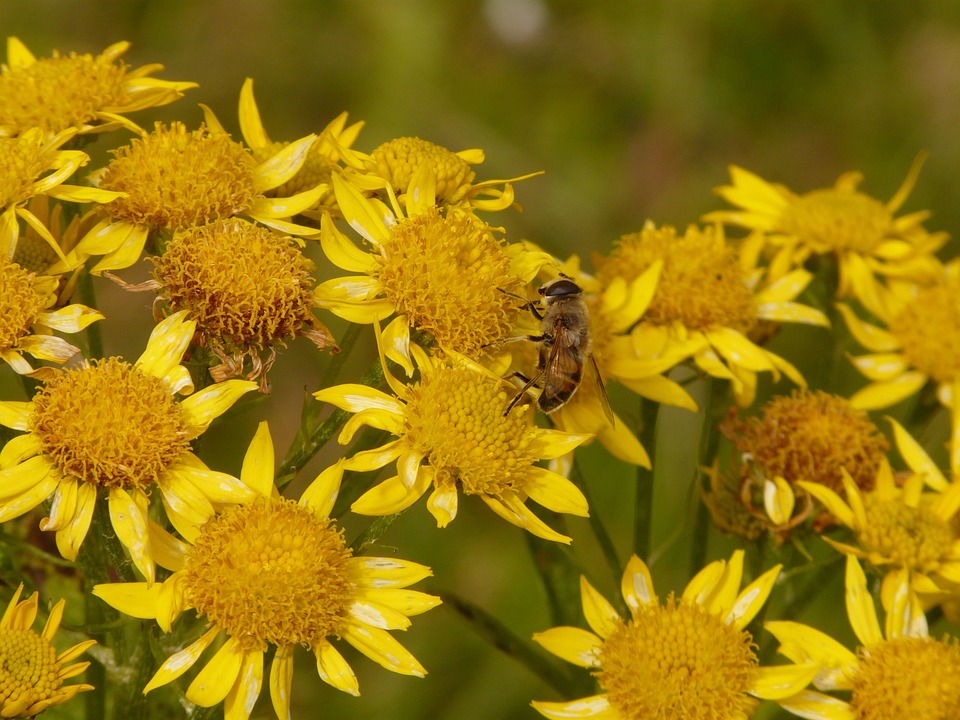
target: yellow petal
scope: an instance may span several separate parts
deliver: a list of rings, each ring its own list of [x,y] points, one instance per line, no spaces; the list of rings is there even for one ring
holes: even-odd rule
[[[359,696],[359,688],[356,675],[343,657],[333,646],[330,642],[325,639],[314,649],[316,657],[318,674],[322,680],[337,689],[354,696]]]
[[[765,629],[775,636],[781,644],[779,652],[796,663],[814,662],[822,666],[814,683],[821,690],[851,689],[850,677],[859,662],[856,654],[834,639],[819,630],[799,623],[788,621],[771,621],[764,624]]]
[[[322,471],[302,494],[299,501],[300,505],[311,508],[321,518],[328,518],[338,496],[343,475],[344,461],[340,460]]]
[[[544,468],[533,466],[526,471],[522,490],[533,500],[544,507],[557,513],[565,513],[585,517],[590,516],[587,501],[583,494],[572,482],[561,476]]]
[[[38,317],[39,322],[49,328],[63,332],[74,333],[84,329],[94,322],[105,318],[100,312],[80,304],[71,304],[57,310],[40,313]]]
[[[349,272],[371,275],[377,266],[376,256],[359,248],[338,230],[328,213],[324,213],[321,222],[320,242],[322,250],[331,263]]]
[[[777,525],[783,525],[790,521],[794,509],[795,497],[791,487],[782,477],[778,476],[773,479],[766,479],[764,483],[764,507],[769,518]]]
[[[224,720],[248,720],[253,710],[260,693],[263,683],[263,673],[264,657],[262,652],[254,651],[243,653],[243,661],[236,681],[224,699]],[[277,716],[286,720],[290,717]]]
[[[899,353],[876,353],[849,358],[860,373],[873,382],[886,382],[895,380],[908,371],[909,367],[905,357]]]
[[[112,526],[122,544],[129,550],[133,563],[146,579],[149,584],[155,580],[155,567],[150,551],[147,524],[147,498],[141,490],[134,490],[133,496],[121,487],[112,487],[109,493],[108,505]]]
[[[867,588],[865,575],[857,559],[853,555],[848,555],[846,567],[846,605],[849,619],[855,633],[863,645],[868,649],[883,640],[873,600]]]
[[[739,594],[732,608],[725,619],[726,622],[741,630],[751,622],[766,601],[779,575],[782,566],[778,564],[766,572],[751,583]]]
[[[416,563],[391,558],[359,556],[349,561],[352,571],[360,573],[367,580],[367,584],[374,584],[378,588],[404,588],[432,575],[432,571],[429,567]]]
[[[38,436],[31,433],[16,436],[8,440],[0,452],[0,470],[9,469],[37,455],[42,452],[43,446]]]
[[[425,492],[430,483],[419,483],[409,491],[398,476],[394,476],[373,487],[367,491],[351,505],[351,511],[357,514],[378,516],[397,513],[413,505]],[[426,477],[427,473],[420,473]]]
[[[556,720],[564,720],[582,718],[590,718],[594,720],[622,720],[623,716],[614,708],[610,706],[607,694],[581,698],[577,700],[562,702],[547,702],[535,701],[531,702],[531,706],[547,718],[552,718]]]
[[[705,333],[712,346],[733,365],[756,372],[769,371],[773,369],[767,354],[739,332],[731,328],[723,327],[711,330]]]
[[[402,588],[367,587],[355,589],[355,597],[368,599],[381,605],[389,607],[407,616],[419,615],[441,604],[441,598],[421,592]]]
[[[428,498],[427,503],[428,510],[435,519],[439,528],[444,528],[455,519],[458,509],[458,493],[456,485],[452,483],[447,482],[438,484]]]
[[[603,640],[593,633],[576,627],[562,626],[549,629],[543,632],[533,634],[533,640],[550,652],[567,661],[582,667],[600,667],[600,652],[603,646]]]
[[[611,635],[622,621],[613,606],[589,583],[585,576],[581,576],[580,581],[581,599],[585,618],[588,624],[596,634],[605,639]]]
[[[142,619],[155,619],[157,615],[157,609],[162,583],[151,584],[144,582],[105,583],[93,587],[93,594],[115,609],[129,616]]]
[[[187,319],[188,312],[183,310],[169,316],[159,323],[152,331],[145,350],[135,364],[141,371],[154,377],[163,378],[174,367],[179,365],[196,329],[196,321]]]
[[[800,717],[812,720],[858,720],[855,713],[848,702],[810,690],[804,690],[794,696],[779,700],[778,704],[786,710]]]
[[[97,500],[97,491],[96,486],[90,483],[78,483],[76,505],[72,521],[56,532],[56,544],[63,558],[75,561],[82,543],[88,533]]]
[[[527,507],[520,498],[513,493],[504,493],[499,497],[483,495],[481,497],[485,504],[499,516],[508,522],[524,529],[536,536],[554,542],[569,544],[573,542],[571,538],[552,529]]]
[[[224,413],[243,395],[258,389],[257,383],[243,380],[231,379],[207,387],[184,399],[180,404],[185,416],[185,421],[192,429],[194,433],[201,434],[208,426],[211,421]]]
[[[830,513],[846,526],[851,528],[855,527],[855,521],[853,512],[847,504],[837,493],[823,485],[799,480],[798,485],[823,504]]]
[[[248,77],[242,85],[239,102],[239,122],[242,135],[248,146],[252,148],[259,148],[272,144],[264,128],[255,100],[253,90],[253,79]]]
[[[198,639],[185,648],[167,658],[144,688],[143,693],[147,693],[174,680],[182,675],[196,663],[202,653],[214,640],[220,632],[220,628],[215,626],[206,632]]]
[[[655,593],[652,578],[649,570],[645,563],[636,555],[632,555],[628,562],[623,574],[621,584],[621,593],[627,605],[634,614],[642,607],[656,604],[658,599]]]
[[[426,676],[426,671],[414,657],[391,635],[385,630],[348,623],[342,632],[343,638],[355,648],[372,660],[387,669],[400,674],[422,677]]]
[[[918,442],[893,418],[887,417],[892,427],[897,448],[900,452],[908,466],[915,472],[924,475],[927,484],[932,488],[939,491],[944,491],[950,485],[943,474]]]
[[[274,448],[267,421],[261,421],[258,426],[257,430],[246,451],[241,468],[240,481],[262,497],[270,498],[274,489]]]
[[[293,653],[294,645],[286,644],[278,647],[274,655],[271,665],[269,682],[272,705],[277,716],[283,720],[290,720],[290,705],[293,668]],[[252,703],[249,708],[252,712]]]
[[[397,459],[408,448],[404,440],[396,439],[376,448],[359,452],[347,459],[343,460],[345,470],[367,472],[380,469]]]
[[[901,349],[901,345],[896,336],[880,327],[864,322],[848,307],[842,304],[837,304],[836,308],[843,317],[850,332],[861,345],[874,352],[894,352]]]
[[[749,692],[762,699],[777,700],[795,695],[807,687],[819,671],[820,665],[814,662],[802,664],[771,666],[757,668],[752,683],[752,687]]]
[[[186,696],[191,702],[204,707],[211,707],[223,701],[237,682],[243,662],[245,652],[241,649],[237,639],[230,637],[199,672],[189,686],[186,692]]]
[[[362,410],[374,409],[400,416],[404,416],[404,406],[399,400],[377,389],[358,384],[344,384],[323,389],[314,393],[314,397],[321,402],[326,402],[349,412],[358,412]]]
[[[385,630],[406,630],[412,623],[406,615],[390,607],[370,600],[357,598],[346,609],[347,614],[354,620],[365,625]]]
[[[307,157],[311,147],[318,137],[314,133],[291,143],[278,152],[262,162],[254,169],[254,184],[256,189],[261,192],[275,188],[287,182],[299,171]]]
[[[31,401],[24,402],[16,401],[0,401],[0,424],[15,430],[25,431],[29,429],[29,422],[34,410],[34,403]]]
[[[332,182],[339,207],[349,225],[359,234],[374,245],[378,245],[390,238],[386,223],[393,220],[392,213],[385,212],[385,207],[370,202],[355,188],[348,182],[335,173],[332,177]]]
[[[700,601],[703,606],[711,612],[723,618],[733,608],[737,600],[737,595],[742,578],[744,552],[736,549],[731,556],[729,561],[724,564],[722,573],[715,585],[702,596]]]

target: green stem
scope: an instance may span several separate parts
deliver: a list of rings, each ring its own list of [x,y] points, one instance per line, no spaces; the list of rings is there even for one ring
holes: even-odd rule
[[[590,509],[589,521],[598,545],[613,576],[615,586],[619,586],[622,577],[623,569],[619,560],[616,548],[611,537],[598,513],[595,506],[590,497],[586,480],[578,463],[574,458],[571,474],[571,478],[584,495]]]
[[[103,358],[103,343],[101,323],[96,322],[91,324],[86,328],[87,358]],[[89,307],[97,309],[96,293],[92,277],[88,271],[84,270],[80,273],[78,284],[82,302]]]
[[[707,555],[710,521],[710,516],[699,491],[701,482],[699,467],[710,465],[717,452],[720,436],[717,425],[727,411],[726,397],[729,389],[726,383],[719,382],[708,376],[704,380],[709,384],[702,410],[703,422],[701,429],[698,467],[695,471],[697,475],[693,486],[695,490],[692,501],[696,503],[696,512],[690,558],[690,577],[694,576],[703,567]]]
[[[654,487],[654,471],[657,420],[660,408],[660,404],[644,399],[641,403],[640,415],[639,439],[650,457],[651,468],[636,467],[636,477],[634,527],[634,552],[645,561],[649,561],[650,553]]]
[[[579,579],[581,572],[577,562],[568,548],[555,542],[541,539],[525,531],[525,536],[531,556],[545,591],[553,625],[574,625],[578,623],[580,615]]]

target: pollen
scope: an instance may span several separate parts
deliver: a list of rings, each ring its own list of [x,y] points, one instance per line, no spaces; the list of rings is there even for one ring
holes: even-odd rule
[[[61,665],[56,661],[57,651],[51,643],[31,630],[3,629],[0,633],[0,713],[4,717],[25,717],[25,711],[36,703],[54,698],[62,683],[62,679],[58,677]]]
[[[33,183],[50,167],[55,157],[55,151],[43,150],[34,133],[23,137],[0,137],[0,209],[25,201],[29,198],[32,192]]]
[[[371,154],[377,166],[378,174],[385,179],[399,192],[406,192],[414,173],[424,162],[436,170],[436,197],[449,204],[455,204],[463,200],[471,188],[475,175],[467,161],[451,151],[428,141],[413,137],[406,137],[392,140],[377,147]]]
[[[631,282],[659,258],[664,264],[656,293],[644,317],[646,321],[659,325],[671,325],[678,323],[691,330],[707,330],[718,326],[729,327],[747,334],[757,322],[757,310],[734,248],[727,244],[720,228],[690,226],[682,237],[670,226],[656,227],[650,223],[640,232],[622,236],[609,256],[596,258],[597,278],[605,285],[618,276]]]
[[[853,692],[850,705],[857,720],[900,720],[905,717],[914,720],[945,720],[960,717],[960,650],[955,639],[946,637],[939,641],[926,637],[900,637],[860,650],[859,670],[853,678]]]
[[[599,684],[607,693],[610,704],[621,718],[642,718],[646,720],[698,720],[702,718],[729,718],[747,716],[753,702],[745,693],[750,688],[757,666],[757,658],[750,634],[730,626],[698,604],[678,601],[671,595],[665,604],[642,607],[631,621],[620,625],[604,641],[600,654]]]
[[[183,123],[175,122],[168,127],[158,122],[152,133],[132,140],[131,144],[114,151],[114,158],[107,167],[99,185],[103,189],[128,193],[128,197],[113,201],[105,206],[113,218],[156,228],[176,229],[188,226],[201,225],[248,211],[259,194],[254,185],[255,162],[250,152],[223,133],[212,133],[203,128],[189,132]]]
[[[0,349],[16,349],[23,338],[31,333],[31,329],[39,313],[47,306],[47,299],[37,292],[35,282],[36,276],[0,253]]]
[[[44,452],[62,473],[99,486],[146,489],[188,449],[190,436],[181,411],[160,379],[146,374],[120,358],[110,358],[61,372],[35,395],[31,429],[42,445]]]
[[[123,104],[125,100],[124,84],[126,69],[124,64],[88,54],[60,56],[55,50],[52,57],[38,60],[26,67],[5,67],[0,79],[0,125],[19,129],[37,126],[50,134],[69,127],[80,127],[95,119],[98,111]]]
[[[523,418],[523,410],[518,408],[505,417],[503,413],[510,400],[499,383],[465,368],[441,367],[424,375],[420,382],[412,387],[406,415],[406,436],[416,449],[425,455],[436,472],[438,484],[459,483],[465,493],[498,496],[504,492],[522,490],[526,471],[538,458],[531,440],[531,433]]]
[[[247,651],[265,651],[269,642],[279,646],[293,644],[313,647],[326,637],[338,635],[344,626],[355,585],[348,567],[352,552],[344,543],[342,532],[307,508],[285,499],[260,500],[250,506],[233,506],[204,525],[190,552],[185,573],[186,598],[201,616],[206,616],[211,624],[221,627]]]
[[[903,503],[902,498],[881,499],[872,494],[865,494],[864,499],[866,521],[858,536],[861,546],[892,560],[898,565],[924,573],[936,570],[944,559],[950,556],[956,535],[949,522],[938,515],[925,503],[912,507]]]
[[[494,236],[492,227],[470,214],[452,208],[444,217],[434,208],[394,226],[390,236],[381,247],[380,266],[375,273],[400,314],[407,314],[411,326],[431,334],[442,347],[476,358],[484,346],[506,337],[519,310],[518,300],[501,291],[519,286],[519,279],[509,273],[510,262],[502,242]]]
[[[908,363],[939,383],[952,382],[960,377],[960,279],[947,278],[938,283],[919,290],[917,294],[890,322],[889,329],[901,343],[902,352]]]
[[[848,250],[869,255],[889,234],[893,221],[892,215],[884,204],[850,187],[814,190],[801,196],[785,210],[777,230],[782,233],[799,237],[818,253],[824,253]]]
[[[154,277],[163,286],[162,294],[174,311],[186,309],[196,321],[201,344],[214,346],[222,355],[254,353],[295,336],[311,319],[311,264],[291,239],[241,219],[234,219],[186,229],[176,234],[169,243],[163,255],[153,260],[155,266]]]
[[[782,477],[792,485],[799,481],[815,482],[842,493],[842,469],[846,469],[860,489],[871,490],[881,461],[889,448],[889,443],[865,412],[854,408],[845,398],[820,391],[795,390],[790,396],[777,396],[764,406],[760,416],[743,420],[730,416],[721,425],[721,430],[751,462],[742,469],[746,473],[759,469],[764,478]]]

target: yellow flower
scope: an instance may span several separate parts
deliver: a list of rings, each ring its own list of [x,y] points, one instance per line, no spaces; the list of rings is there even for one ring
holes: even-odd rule
[[[470,166],[482,163],[486,157],[481,149],[466,150],[455,153],[443,147],[417,137],[405,137],[392,140],[377,147],[365,160],[365,174],[350,172],[347,177],[359,188],[365,190],[380,190],[387,186],[400,197],[415,193],[415,189],[420,185],[419,174],[426,172],[436,189],[429,203],[449,207],[458,207],[467,211],[477,210],[496,211],[508,208],[515,203],[512,183],[543,174],[539,171],[506,180],[490,180],[474,183],[476,174]]]
[[[617,277],[631,282],[657,263],[662,263],[656,290],[640,323],[631,330],[631,338],[636,354],[655,353],[675,363],[678,355],[690,356],[701,370],[714,377],[730,381],[739,404],[744,406],[752,404],[759,372],[771,372],[777,379],[781,371],[800,386],[805,384],[801,375],[789,362],[752,341],[750,335],[762,321],[827,325],[827,320],[819,311],[794,301],[813,277],[805,270],[795,270],[773,280],[738,256],[736,250],[726,242],[721,226],[701,228],[690,226],[682,236],[669,226],[657,227],[649,222],[641,232],[622,236],[609,256],[594,258],[598,282],[609,287]]]
[[[0,401],[0,424],[26,433],[11,439],[0,452],[0,522],[5,522],[32,510],[52,496],[49,516],[41,520],[40,529],[56,532],[56,543],[63,557],[74,560],[89,529],[98,495],[106,494],[114,531],[147,581],[153,582],[155,553],[148,515],[149,493],[157,485],[168,517],[177,530],[189,538],[219,504],[248,500],[252,492],[237,478],[209,470],[190,450],[190,442],[204,432],[212,420],[227,410],[242,394],[256,389],[256,384],[235,379],[206,388],[177,403],[173,396],[194,392],[188,369],[179,364],[196,328],[183,312],[168,317],[155,328],[143,354],[134,365],[115,357],[60,372],[28,402]]]
[[[158,64],[147,65],[132,71],[119,58],[131,47],[129,42],[114,43],[99,55],[69,53],[65,57],[54,51],[52,57],[37,60],[19,39],[10,36],[7,41],[7,64],[0,66],[0,135],[15,136],[34,126],[49,134],[57,134],[71,127],[80,134],[101,132],[123,127],[139,132],[140,128],[122,115],[127,113],[168,104],[180,98],[184,90],[197,87],[197,83],[164,81],[148,76],[164,68]]]
[[[737,550],[728,561],[713,562],[692,579],[679,600],[671,594],[664,605],[657,599],[648,567],[634,555],[625,569],[620,590],[632,616],[624,621],[609,602],[582,576],[581,592],[584,615],[593,632],[570,626],[557,627],[534,635],[534,640],[566,661],[594,670],[602,693],[568,702],[532,702],[533,707],[547,718],[601,718],[605,720],[632,720],[646,718],[747,720],[754,701],[748,695],[772,700],[793,695],[808,685],[819,667],[815,664],[761,668],[751,635],[744,630],[766,601],[780,570],[779,564],[738,592],[742,577],[743,551]]]
[[[892,420],[899,450],[915,470],[900,488],[896,483],[890,466],[886,459],[880,464],[873,491],[862,491],[844,469],[843,479],[846,501],[836,492],[823,485],[805,482],[797,483],[817,499],[844,525],[853,530],[857,547],[824,537],[826,541],[842,552],[866,559],[877,567],[889,567],[884,580],[884,594],[891,593],[890,584],[895,582],[900,569],[907,569],[912,589],[923,597],[935,598],[960,587],[960,539],[953,521],[960,509],[960,483],[948,483],[919,446],[899,424]],[[934,492],[923,492],[927,482],[934,488]]]
[[[346,445],[363,424],[387,430],[397,438],[376,449],[360,452],[345,462],[346,469],[372,472],[396,461],[397,473],[364,493],[350,508],[361,515],[389,515],[406,509],[432,488],[426,507],[443,528],[457,515],[459,492],[480,497],[497,515],[537,536],[568,544],[572,539],[550,528],[524,504],[528,498],[554,512],[588,516],[586,498],[572,483],[560,475],[534,464],[540,460],[562,457],[590,437],[532,426],[526,411],[518,407],[503,415],[510,399],[502,381],[464,358],[460,363],[431,359],[418,351],[420,381],[408,387],[387,376],[396,397],[366,386],[349,384],[319,390],[314,397],[355,414],[344,427],[338,442]]]
[[[803,667],[813,663],[823,667],[812,682],[819,691],[843,691],[845,699],[808,689],[777,701],[783,708],[807,720],[943,720],[960,717],[960,649],[955,639],[936,640],[929,636],[927,622],[918,600],[910,590],[905,570],[898,573],[890,594],[883,599],[886,612],[885,628],[881,631],[880,622],[863,571],[855,557],[848,554],[846,570],[846,607],[850,623],[861,645],[855,653],[824,633],[802,624],[788,621],[767,622],[764,627],[781,642],[780,652]]]
[[[93,593],[122,612],[138,618],[155,619],[166,632],[181,613],[192,610],[210,625],[203,637],[165,660],[143,691],[147,693],[178,678],[197,663],[202,653],[222,636],[227,638],[188,685],[186,699],[205,708],[223,702],[226,718],[247,718],[264,683],[264,654],[275,645],[269,680],[271,699],[278,718],[289,718],[294,647],[305,646],[314,653],[320,678],[337,689],[358,696],[358,678],[330,640],[340,639],[392,672],[423,677],[425,669],[388,631],[408,629],[410,618],[437,606],[440,598],[404,588],[432,574],[428,567],[395,558],[354,556],[343,540],[343,533],[329,516],[340,487],[342,464],[336,464],[323,471],[298,503],[279,497],[274,486],[274,449],[266,423],[262,423],[244,459],[241,476],[257,497],[246,505],[234,506],[211,518],[187,544],[169,536],[163,564],[174,573],[162,583],[114,583],[95,586]]]
[[[877,285],[875,274],[891,277],[921,279],[937,272],[938,264],[934,254],[948,238],[944,233],[929,234],[921,225],[930,212],[922,211],[895,217],[915,183],[925,156],[920,156],[911,168],[903,184],[885,205],[856,189],[863,177],[857,172],[844,173],[832,187],[797,195],[781,185],[770,183],[739,167],[730,167],[732,185],[719,187],[716,192],[738,209],[708,213],[703,220],[722,222],[756,231],[748,242],[756,251],[768,244],[776,254],[772,262],[772,275],[778,277],[813,256],[831,254],[836,257],[839,270],[838,297],[854,296],[872,309]]]
[[[39,359],[63,364],[79,352],[78,348],[61,338],[51,334],[53,330],[74,333],[103,318],[103,314],[77,303],[54,310],[60,278],[47,275],[38,275],[25,269],[0,253],[0,358],[20,374],[43,380],[51,380],[57,372],[50,367],[34,368],[23,354],[27,354]]]
[[[18,137],[0,137],[0,253],[10,257],[14,255],[20,233],[18,218],[22,220],[46,241],[61,259],[63,254],[56,240],[51,233],[26,205],[31,198],[43,195],[74,202],[107,202],[122,197],[123,193],[63,184],[73,173],[89,161],[89,157],[81,151],[59,149],[75,135],[76,131],[70,128],[52,136],[46,135],[38,128],[31,128]]]
[[[153,259],[155,279],[136,288],[157,290],[162,303],[172,311],[187,310],[197,324],[195,343],[212,351],[222,362],[209,370],[216,382],[244,374],[247,357],[252,367],[245,377],[249,380],[260,379],[261,392],[268,392],[267,374],[276,357],[276,347],[298,336],[308,337],[319,349],[336,348],[333,337],[312,312],[312,265],[291,238],[241,219],[232,219],[184,229],[175,233],[162,255]]]
[[[365,123],[358,122],[346,127],[348,114],[344,111],[319,132],[299,171],[287,182],[267,192],[267,196],[279,196],[292,195],[321,185],[325,188],[311,211],[319,207],[335,212],[330,184],[331,176],[342,160],[355,168],[363,167],[363,155],[350,149]],[[242,86],[239,105],[239,122],[243,139],[257,162],[265,162],[290,145],[290,142],[272,142],[262,123],[253,93],[253,79],[247,78]],[[202,104],[207,126],[226,133],[211,109]]]
[[[97,642],[89,640],[78,643],[58,654],[52,642],[63,616],[65,600],[61,599],[51,609],[42,632],[38,635],[32,628],[38,612],[38,593],[34,592],[28,600],[19,601],[23,588],[22,582],[9,602],[0,622],[0,715],[4,718],[32,718],[53,706],[66,703],[78,693],[95,689],[90,684],[63,685],[63,681],[83,673],[90,663],[86,662],[69,664]]]
[[[75,269],[91,256],[104,256],[90,271],[95,274],[128,267],[138,261],[150,232],[175,230],[239,216],[245,216],[287,234],[315,234],[317,230],[294,224],[286,220],[314,204],[323,191],[322,186],[285,198],[267,198],[265,192],[288,181],[300,168],[317,136],[311,135],[291,144],[268,160],[257,164],[248,150],[222,132],[201,128],[191,132],[179,121],[167,127],[158,122],[152,133],[144,134],[114,152],[115,157],[97,177],[100,188],[117,191],[124,196],[104,206],[106,216],[83,237],[58,270]]]
[[[552,260],[547,254],[527,251],[520,245],[506,245],[494,235],[495,230],[469,213],[451,207],[444,215],[435,206],[435,188],[422,167],[413,190],[405,196],[405,215],[394,198],[392,210],[377,199],[364,197],[355,187],[336,174],[332,180],[339,208],[347,222],[373,247],[371,252],[360,249],[338,230],[328,214],[322,221],[320,239],[324,252],[333,264],[346,270],[363,274],[338,278],[319,284],[315,291],[316,304],[353,323],[372,323],[397,314],[383,333],[386,355],[412,373],[409,345],[411,328],[431,334],[440,346],[475,359],[484,352],[483,348],[507,337],[524,304],[502,290],[513,291],[533,278],[542,265]]]

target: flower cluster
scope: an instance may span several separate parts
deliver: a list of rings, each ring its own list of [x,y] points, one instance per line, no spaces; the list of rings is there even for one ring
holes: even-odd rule
[[[142,127],[127,116],[179,100],[195,83],[158,80],[159,65],[132,69],[119,60],[128,44],[116,43],[97,56],[58,53],[41,60],[11,37],[0,79],[0,370],[20,379],[23,396],[0,398],[0,526],[7,541],[38,546],[5,559],[0,577],[22,579],[0,621],[0,716],[29,717],[92,690],[88,711],[161,717],[186,707],[192,719],[219,705],[229,720],[249,718],[262,695],[280,720],[292,717],[295,648],[309,649],[323,683],[357,696],[356,652],[395,674],[423,677],[428,671],[394,635],[443,600],[553,687],[556,697],[531,703],[546,718],[747,720],[763,704],[813,720],[960,718],[960,649],[951,635],[935,640],[930,626],[960,618],[960,264],[937,256],[948,236],[924,229],[927,212],[898,215],[918,177],[922,157],[886,204],[859,191],[860,175],[844,174],[832,187],[799,194],[736,166],[717,194],[728,204],[682,229],[644,219],[589,259],[556,257],[544,246],[514,239],[490,218],[516,206],[515,185],[540,173],[485,180],[479,148],[455,152],[418,137],[400,137],[367,151],[346,111],[299,139],[270,140],[248,79],[239,94],[240,139],[230,135],[209,106],[199,127],[175,121]],[[424,536],[441,533],[474,505],[527,546],[551,604],[554,627],[518,636],[438,579],[434,594],[411,588],[433,572],[380,540],[401,513],[425,505]],[[693,542],[683,588],[658,598],[665,548],[650,548],[661,492],[686,482],[670,461],[694,418],[701,429],[690,492]],[[262,419],[243,453],[224,442],[226,418],[290,410],[268,394],[285,348],[300,338],[316,353],[298,429],[279,466],[268,421]],[[144,350],[134,362],[102,352],[101,334],[116,330],[125,316],[96,302],[95,288],[107,282],[155,295]],[[20,602],[22,589],[46,582],[83,599],[86,615],[66,625],[77,641],[58,653],[52,644],[66,610],[63,599],[49,610],[42,634],[33,632],[40,594]],[[613,468],[636,479],[617,492],[636,513],[625,561],[605,519],[608,476]],[[822,632],[806,603],[822,593],[828,609],[843,602],[853,633],[846,644]],[[870,351],[850,359],[869,384],[849,388],[835,366],[853,342]],[[90,160],[77,139],[110,141],[111,160],[80,177]],[[541,655],[533,643],[592,674],[582,679]],[[311,483],[292,482],[320,450],[325,460]],[[134,266],[148,267],[151,279],[134,284],[123,277]],[[710,524],[733,538],[714,552]],[[845,591],[828,584],[845,562]],[[359,374],[365,336],[371,365]],[[620,597],[596,589],[612,578]],[[90,682],[63,684],[90,668]],[[946,437],[946,454],[929,439]]]

